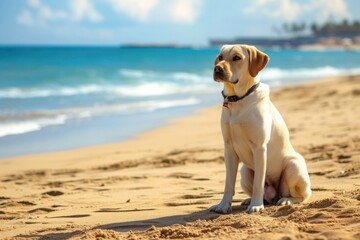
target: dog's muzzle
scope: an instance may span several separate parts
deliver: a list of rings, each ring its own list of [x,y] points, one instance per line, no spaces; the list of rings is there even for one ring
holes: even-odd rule
[[[213,79],[218,82],[222,81],[227,82],[229,82],[234,84],[238,83],[239,80],[238,79],[234,82],[233,82],[230,80],[229,79],[229,75],[228,77],[223,67],[219,66],[215,66],[213,75]]]
[[[217,79],[224,80],[225,76],[225,72],[223,67],[219,66],[215,66],[213,74],[213,77],[215,81],[220,81]]]

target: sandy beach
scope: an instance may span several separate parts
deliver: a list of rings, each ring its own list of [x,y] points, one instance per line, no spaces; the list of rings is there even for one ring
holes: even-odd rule
[[[196,112],[193,116],[170,121],[168,125],[137,136],[134,140],[116,144],[84,148],[76,150],[35,155],[0,160],[0,237],[5,239],[20,238],[45,239],[236,239],[360,239],[360,75],[317,80],[304,84],[286,87],[272,91],[271,99],[286,121],[294,147],[306,159],[312,185],[313,195],[309,202],[290,206],[279,206],[267,205],[262,213],[246,214],[241,202],[248,197],[241,190],[238,176],[232,214],[222,215],[208,212],[208,207],[218,203],[222,196],[225,174],[222,140],[219,121],[222,104]]]

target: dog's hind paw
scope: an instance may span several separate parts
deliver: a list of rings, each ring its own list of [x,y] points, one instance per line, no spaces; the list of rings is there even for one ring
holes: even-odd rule
[[[286,205],[290,205],[301,202],[299,198],[289,197],[284,197],[280,199],[277,203],[277,205],[285,206]]]

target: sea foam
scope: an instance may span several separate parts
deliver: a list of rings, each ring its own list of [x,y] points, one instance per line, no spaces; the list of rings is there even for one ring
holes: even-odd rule
[[[61,125],[72,119],[89,118],[91,117],[102,116],[106,114],[122,113],[147,112],[174,107],[187,106],[198,104],[199,100],[195,98],[190,98],[186,99],[173,100],[159,101],[154,100],[130,103],[126,104],[120,104],[101,106],[97,106],[77,108],[71,108],[52,111],[34,112],[32,116],[42,116],[39,118],[33,117],[32,119],[27,116],[23,120],[19,117],[21,116],[25,117],[20,113],[18,118],[16,114],[12,116],[12,120],[0,123],[0,137],[3,137],[11,135],[22,134],[39,130],[45,127],[53,125]]]
[[[31,87],[27,88],[23,87],[13,87],[0,89],[0,99],[16,99],[57,97],[65,97],[81,95],[100,94],[113,94],[118,96],[133,97],[141,97],[162,96],[180,94],[215,93],[220,89],[213,82],[210,69],[207,75],[183,72],[161,73],[153,71],[121,69],[120,72],[124,77],[133,78],[133,81],[128,81],[125,83],[113,84],[91,84],[76,86],[53,86]],[[283,83],[301,80],[306,80],[332,76],[338,76],[352,74],[360,74],[360,68],[353,68],[349,69],[337,68],[329,66],[314,68],[296,68],[292,69],[270,68],[266,68],[260,73],[262,81],[272,85],[279,85],[279,82]]]
[[[323,67],[315,68],[298,68],[292,69],[270,68],[265,68],[261,73],[262,78],[271,85],[271,81],[284,80],[294,81],[295,80],[307,80],[325,77],[336,76],[346,75],[351,74],[360,74],[360,68],[345,69],[328,66]]]
[[[146,82],[135,85],[125,85],[121,86],[117,85],[96,85],[94,84],[90,85],[70,87],[34,88],[5,88],[0,91],[0,98],[20,98],[18,99],[32,98],[62,97],[93,94],[114,94],[124,96],[134,96],[132,97],[141,96],[143,97],[148,96],[161,96],[177,94],[198,93],[200,92],[205,93],[210,93],[216,91],[217,88],[208,84],[201,84],[185,85],[174,83]],[[211,83],[211,80],[207,81]]]
[[[1,123],[0,126],[0,137],[2,137],[10,135],[22,134],[28,132],[36,131],[46,126],[56,125],[60,125],[65,123],[67,119],[68,118],[64,115],[60,115],[50,118],[43,118],[32,120],[21,121],[6,123]]]

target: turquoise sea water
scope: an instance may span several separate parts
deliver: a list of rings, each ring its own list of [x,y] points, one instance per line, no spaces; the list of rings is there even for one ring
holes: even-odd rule
[[[193,110],[221,103],[221,85],[212,80],[213,61],[219,49],[165,48],[80,47],[0,47],[0,157],[11,156],[68,149],[98,144],[105,144],[125,140],[140,132],[163,125],[166,119],[190,114]],[[261,73],[262,81],[276,87],[322,77],[360,73],[360,52],[336,51],[263,50],[272,58],[265,70]]]

